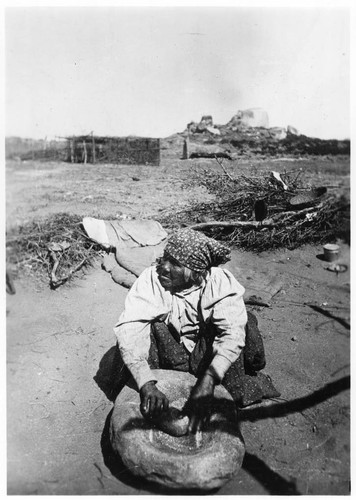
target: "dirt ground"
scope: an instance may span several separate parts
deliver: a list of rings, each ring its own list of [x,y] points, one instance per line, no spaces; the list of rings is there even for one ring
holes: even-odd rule
[[[114,282],[108,273],[102,270],[99,261],[84,277],[53,290],[29,276],[15,279],[16,295],[7,295],[7,426],[8,494],[55,494],[90,495],[167,493],[131,476],[111,454],[107,441],[107,431],[112,405],[103,392],[106,365],[115,344],[113,327],[122,310],[127,290]],[[322,246],[310,246],[291,251],[282,249],[257,255],[234,249],[232,260],[227,266],[247,289],[252,289],[256,280],[278,277],[283,281],[283,289],[275,296],[271,307],[254,307],[265,343],[267,366],[265,370],[281,393],[281,398],[240,411],[241,428],[246,446],[246,455],[240,473],[216,493],[220,495],[316,494],[321,495],[350,494],[350,394],[348,389],[350,368],[350,270],[337,274],[326,269],[326,264],[321,258]],[[103,219],[124,214],[135,217],[156,217],[169,207],[184,206],[186,202],[211,199],[204,189],[191,181],[196,169],[215,168],[214,162],[165,160],[160,167],[104,165],[99,166],[25,162],[8,162],[6,177],[7,228],[53,213],[66,211],[84,216],[98,216]],[[312,159],[278,161],[248,160],[229,166],[230,171],[249,172],[303,168],[315,183],[349,193],[349,162],[345,159]],[[341,260],[348,265],[351,251],[345,243],[341,243]]]

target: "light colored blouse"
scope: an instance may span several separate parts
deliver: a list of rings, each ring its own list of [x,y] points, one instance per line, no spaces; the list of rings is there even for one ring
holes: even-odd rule
[[[164,289],[159,282],[155,266],[151,266],[142,273],[129,291],[125,303],[125,307],[114,329],[122,357],[137,384],[139,389],[148,381],[157,380],[150,370],[148,363],[148,357],[150,345],[150,333],[151,323],[158,320],[172,326],[186,349],[190,352],[194,349],[199,329],[199,316],[203,322],[211,321],[217,332],[213,344],[213,359],[208,370],[221,381],[232,363],[238,358],[245,343],[245,327],[247,320],[247,314],[243,299],[244,289],[229,271],[225,269],[214,267],[210,269],[206,278],[200,286],[194,286],[189,289],[179,293],[172,294]]]

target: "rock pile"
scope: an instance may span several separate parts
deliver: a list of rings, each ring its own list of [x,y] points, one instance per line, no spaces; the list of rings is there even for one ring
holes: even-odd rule
[[[260,107],[237,112],[227,124],[221,125],[214,124],[212,115],[204,115],[199,122],[190,122],[184,132],[161,141],[162,150],[166,140],[172,148],[175,137],[177,142],[180,138],[180,156],[183,148],[183,159],[202,157],[212,157],[216,156],[232,159],[242,156],[253,156],[257,155],[270,156],[292,156],[315,155],[350,155],[350,140],[326,140],[310,137],[300,134],[296,128],[290,125],[286,127],[275,127],[269,128],[268,114]]]

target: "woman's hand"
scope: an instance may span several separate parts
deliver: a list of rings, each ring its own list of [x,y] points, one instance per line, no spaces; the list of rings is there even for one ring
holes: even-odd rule
[[[140,410],[142,414],[145,418],[151,418],[156,417],[162,412],[168,409],[169,405],[169,401],[166,396],[162,392],[157,389],[155,382],[151,381],[145,384],[140,390],[140,397],[141,401]]]
[[[195,433],[202,430],[204,426],[205,426],[209,423],[211,414],[211,407],[213,399],[215,385],[216,385],[215,379],[209,374],[205,374],[195,385],[187,402],[184,409],[190,419],[188,430],[191,433]]]

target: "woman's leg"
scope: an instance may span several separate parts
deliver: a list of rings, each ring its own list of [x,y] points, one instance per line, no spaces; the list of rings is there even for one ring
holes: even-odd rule
[[[149,364],[151,368],[155,368],[168,369],[187,372],[189,369],[189,354],[185,348],[174,335],[166,324],[162,322],[156,322],[152,324],[151,331],[151,349],[154,341],[157,350],[153,350],[154,358],[151,359],[151,350],[150,352]],[[153,366],[152,361],[155,360],[157,366]]]
[[[246,327],[246,335],[245,346],[237,360],[231,365],[224,378],[222,384],[230,393],[238,406],[243,407],[260,402],[263,398],[276,397],[281,395],[274,387],[269,377],[262,373],[257,373],[265,367],[266,363],[262,336],[258,328],[258,323],[254,314],[248,311],[248,321]],[[217,332],[212,324],[204,325],[199,339],[193,351],[190,356],[190,372],[198,377],[203,374],[210,364],[213,358],[213,342]]]
[[[248,317],[248,321],[246,326],[246,330],[245,347],[243,353],[244,361],[244,365],[246,373],[253,372],[253,373],[262,370],[266,364],[264,346],[262,337],[258,327],[258,322],[256,316],[249,311],[247,313]]]
[[[122,358],[118,345],[117,343],[113,359],[112,366],[112,370],[110,380],[110,391],[108,396],[111,401],[115,401],[116,397],[130,379],[131,375]]]
[[[245,346],[238,360],[231,365],[224,378],[221,384],[231,393],[238,407],[243,407],[260,402],[265,398],[277,397],[281,395],[275,388],[269,376],[260,371],[266,366],[265,355],[263,341],[261,334],[258,327],[258,322],[256,316],[252,313],[248,311],[248,321],[246,327],[246,331]]]

